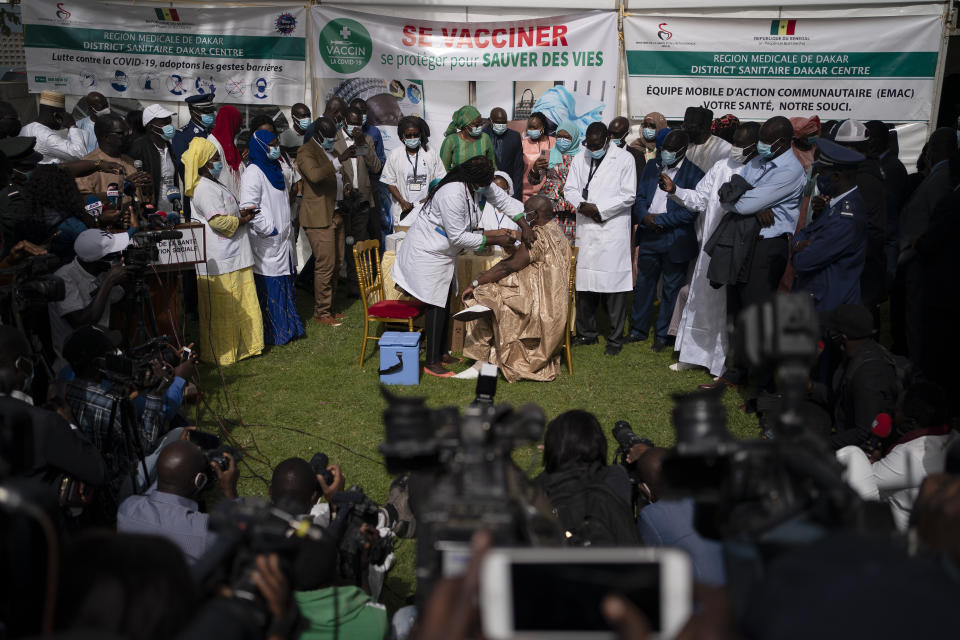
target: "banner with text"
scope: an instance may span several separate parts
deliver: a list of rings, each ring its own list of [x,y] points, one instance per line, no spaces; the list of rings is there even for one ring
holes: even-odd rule
[[[822,120],[850,118],[902,122],[926,122],[931,118],[942,29],[942,15],[903,15],[894,17],[782,19],[661,18],[628,16],[624,20],[629,106],[632,118],[642,118],[647,112],[660,111],[669,119],[682,119],[687,106],[706,106],[717,116],[730,112],[746,120],[763,120],[775,115],[796,116],[819,115]]]
[[[507,110],[510,120],[524,120],[536,106],[553,120],[570,118],[582,124],[602,118],[604,109],[614,109],[617,95],[618,47],[617,13],[610,11],[593,11],[579,14],[500,22],[446,22],[421,20],[414,17],[397,18],[316,6],[311,8],[314,35],[313,78],[333,80],[331,90],[321,96],[322,101],[333,95],[364,98],[393,96],[397,102],[388,106],[393,115],[375,114],[384,125],[400,114],[425,116],[421,101],[423,81],[481,82],[486,81],[512,83],[512,102]],[[378,100],[377,112],[385,107]]]
[[[145,100],[182,100],[188,96],[215,92],[222,102],[252,104],[290,104],[302,100],[305,77],[306,11],[303,7],[205,9],[115,5],[87,1],[32,0],[25,6],[25,45],[29,92],[38,92],[49,89],[80,96],[95,90],[109,97],[124,97]]]

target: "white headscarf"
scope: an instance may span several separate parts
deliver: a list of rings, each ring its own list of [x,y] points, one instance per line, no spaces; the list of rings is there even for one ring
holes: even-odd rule
[[[507,183],[508,187],[507,194],[512,196],[514,190],[514,186],[511,177],[506,172],[500,171],[496,171],[494,175],[495,179],[497,177],[503,178]]]

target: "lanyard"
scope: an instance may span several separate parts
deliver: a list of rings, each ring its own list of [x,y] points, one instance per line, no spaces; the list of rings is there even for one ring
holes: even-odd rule
[[[417,169],[419,162],[419,148],[416,153],[413,161],[410,160],[410,154],[406,153],[405,154],[407,161],[412,165],[413,169],[413,178],[414,182],[418,181]]]
[[[600,165],[603,159],[602,158],[598,160],[591,158],[591,166],[588,174],[588,178],[587,183],[584,187],[588,187]]]

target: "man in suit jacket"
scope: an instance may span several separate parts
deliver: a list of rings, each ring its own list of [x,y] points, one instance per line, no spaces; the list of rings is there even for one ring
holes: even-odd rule
[[[666,136],[658,163],[650,162],[644,167],[633,212],[633,221],[637,228],[635,242],[638,247],[637,270],[630,333],[627,338],[628,343],[646,340],[651,323],[653,302],[659,278],[663,275],[663,285],[652,351],[659,352],[665,348],[670,324],[678,293],[684,284],[689,261],[698,254],[698,244],[693,222],[698,214],[686,208],[676,200],[668,198],[662,184],[661,171],[680,188],[693,189],[704,175],[702,170],[684,157],[689,141],[688,133],[675,129]]]
[[[507,112],[502,108],[498,107],[491,110],[489,122],[482,131],[487,133],[493,143],[496,167],[510,175],[514,188],[510,195],[519,200],[522,196],[523,170],[522,141],[519,133],[508,128],[507,121]]]
[[[340,326],[343,315],[332,312],[332,305],[339,271],[343,263],[345,247],[344,222],[337,209],[338,202],[343,198],[343,184],[341,164],[333,150],[337,132],[336,124],[331,118],[321,117],[313,123],[314,136],[299,148],[296,158],[297,168],[302,177],[303,195],[299,212],[301,229],[306,233],[313,252],[315,265],[314,269],[315,321],[328,326]]]
[[[351,107],[345,111],[345,127],[338,137],[334,150],[343,166],[344,181],[352,187],[353,195],[346,195],[346,201],[342,209],[346,215],[345,226],[345,235],[352,238],[354,243],[370,238],[369,228],[372,216],[378,221],[374,192],[375,184],[371,177],[379,174],[383,166],[377,156],[373,139],[362,131],[362,114],[358,109]],[[353,256],[347,255],[349,293],[351,297],[359,297],[360,293]],[[379,225],[375,225],[375,237],[379,238]]]

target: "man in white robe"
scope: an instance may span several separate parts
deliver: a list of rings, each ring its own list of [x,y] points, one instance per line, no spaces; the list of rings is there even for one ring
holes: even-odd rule
[[[728,156],[714,164],[693,190],[676,188],[669,196],[690,210],[702,212],[703,229],[700,238],[700,251],[695,264],[688,295],[676,338],[675,349],[679,354],[679,364],[670,366],[678,370],[699,366],[707,368],[713,376],[718,376],[723,372],[728,348],[726,330],[726,293],[724,289],[713,288],[708,281],[707,274],[711,258],[703,250],[724,215],[717,193],[720,186],[729,181],[732,176],[741,173],[749,160],[757,154],[756,148],[759,134],[759,124],[746,122],[738,128],[734,136],[734,143]]]
[[[718,162],[725,159],[729,156],[731,145],[726,140],[711,134],[713,115],[711,110],[701,107],[690,107],[686,109],[682,127],[690,137],[690,142],[685,156],[686,160],[693,163],[706,173]]]
[[[607,336],[605,354],[617,355],[622,348],[629,293],[633,287],[630,240],[631,222],[631,209],[636,198],[636,168],[633,156],[624,149],[610,144],[607,126],[596,121],[587,128],[583,150],[572,160],[563,195],[577,210],[576,245],[579,249],[576,277],[577,303],[576,346],[598,343],[597,307],[603,302],[610,317],[610,331]]]

